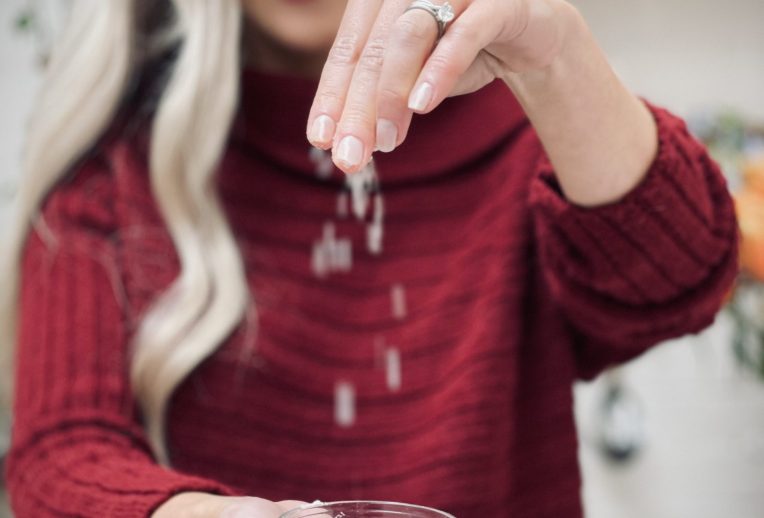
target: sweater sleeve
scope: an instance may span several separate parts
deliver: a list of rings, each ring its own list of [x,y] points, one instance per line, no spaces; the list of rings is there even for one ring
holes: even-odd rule
[[[128,382],[126,315],[117,256],[117,227],[113,213],[114,183],[107,159],[93,157],[80,166],[73,179],[57,187],[45,203],[42,213],[44,224],[29,234],[22,256],[19,327],[16,358],[16,383],[12,440],[6,473],[12,506],[17,517],[146,517],[171,495],[188,490],[233,495],[234,490],[219,483],[166,469],[154,462],[142,430]]]
[[[703,146],[689,134],[685,122],[665,110],[646,102],[657,124],[659,143],[658,153],[642,182],[617,202],[592,208],[578,206],[566,200],[560,188],[548,157],[542,152],[530,191],[530,200],[543,275],[552,293],[568,320],[573,333],[578,374],[582,379],[591,379],[608,366],[629,360],[660,341],[701,330],[712,323],[737,273],[738,233],[733,203],[722,174]]]

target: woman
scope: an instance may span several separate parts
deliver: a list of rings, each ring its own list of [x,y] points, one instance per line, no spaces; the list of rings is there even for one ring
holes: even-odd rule
[[[459,0],[451,8],[399,0],[177,0],[170,2],[75,2],[70,29],[59,45],[31,127],[16,244],[21,290],[5,308],[19,308],[14,433],[7,474],[17,516],[277,516],[300,500],[381,499],[435,506],[461,517],[581,517],[571,384],[640,354],[659,341],[709,326],[737,270],[737,233],[732,204],[720,171],[678,118],[630,94],[614,75],[578,12],[563,0]],[[344,174],[353,188],[355,220],[351,218]]]

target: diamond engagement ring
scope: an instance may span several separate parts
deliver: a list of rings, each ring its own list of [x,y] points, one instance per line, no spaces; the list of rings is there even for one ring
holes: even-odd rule
[[[438,39],[440,39],[444,33],[447,24],[454,19],[455,15],[453,8],[447,1],[442,5],[437,5],[428,0],[414,0],[406,10],[421,9],[430,13],[435,19],[438,25]]]

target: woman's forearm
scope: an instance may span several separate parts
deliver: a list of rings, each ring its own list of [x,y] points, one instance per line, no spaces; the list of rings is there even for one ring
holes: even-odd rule
[[[581,15],[565,1],[552,1],[561,18],[565,43],[547,68],[520,73],[509,72],[502,78],[512,90],[525,110],[545,148],[566,198],[573,203],[584,206],[595,206],[617,201],[638,184],[648,170],[657,153],[658,143],[654,119],[643,102],[627,90],[613,71]]]

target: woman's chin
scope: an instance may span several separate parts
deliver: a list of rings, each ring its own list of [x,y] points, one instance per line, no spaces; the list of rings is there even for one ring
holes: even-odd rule
[[[347,6],[347,0],[242,0],[242,5],[252,27],[258,28],[278,45],[294,52],[308,55],[328,52],[333,42]]]
[[[332,40],[320,39],[304,34],[294,34],[280,38],[279,42],[283,48],[295,54],[302,55],[309,57],[320,55],[326,55],[331,47]]]
[[[258,40],[253,44],[263,46],[281,54],[292,54],[296,56],[312,57],[323,54],[327,54],[334,40],[335,33],[320,34],[315,31],[307,31],[296,29],[293,25],[287,28],[275,27],[269,27],[258,30],[253,39]]]

